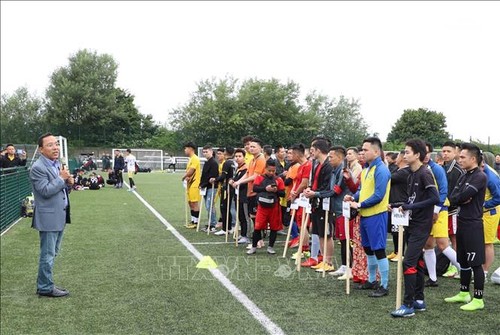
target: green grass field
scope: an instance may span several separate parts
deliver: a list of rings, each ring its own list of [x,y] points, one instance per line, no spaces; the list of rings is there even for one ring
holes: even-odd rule
[[[1,334],[265,334],[266,330],[229,292],[208,270],[196,268],[197,260],[133,193],[107,187],[98,191],[81,191],[71,193],[73,223],[66,228],[61,254],[56,258],[55,283],[71,291],[70,297],[57,299],[39,298],[35,293],[38,256],[38,235],[30,226],[32,220],[24,219],[1,237]],[[287,334],[377,334],[500,334],[500,285],[485,284],[485,310],[471,313],[460,311],[458,305],[446,304],[442,299],[458,292],[459,280],[439,277],[439,287],[426,289],[427,310],[409,319],[394,319],[388,314],[395,307],[396,263],[391,263],[390,296],[377,299],[369,298],[366,291],[353,290],[348,297],[345,293],[345,284],[328,275],[324,278],[307,268],[299,273],[282,271],[293,267],[293,260],[281,258],[284,243],[277,243],[277,256],[270,256],[261,248],[255,256],[247,256],[245,247],[232,244],[207,244],[207,242],[223,242],[224,238],[184,228],[184,196],[179,174],[153,173],[136,175],[138,193],[204,255],[211,256],[233,284],[243,292],[275,323]],[[496,244],[496,257],[493,270],[500,266],[500,246]],[[278,236],[278,241],[284,241],[284,236]],[[340,261],[339,249],[335,257]],[[392,243],[388,243],[390,253]]]

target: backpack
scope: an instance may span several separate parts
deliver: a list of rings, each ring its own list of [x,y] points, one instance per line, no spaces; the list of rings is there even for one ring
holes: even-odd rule
[[[34,196],[31,194],[32,195],[28,196],[23,200],[21,208],[21,213],[23,217],[32,217],[34,212]]]

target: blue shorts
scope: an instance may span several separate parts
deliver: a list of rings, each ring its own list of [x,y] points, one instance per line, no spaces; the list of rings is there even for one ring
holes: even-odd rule
[[[377,250],[385,250],[386,246],[387,237],[388,211],[368,217],[361,217],[360,222],[360,229],[362,246],[369,248],[374,251]]]

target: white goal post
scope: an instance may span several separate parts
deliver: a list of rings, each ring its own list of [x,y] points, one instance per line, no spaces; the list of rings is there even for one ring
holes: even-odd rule
[[[164,159],[163,150],[157,149],[148,149],[130,148],[132,154],[135,156],[137,163],[140,168],[149,168],[152,170],[158,170],[163,171],[164,165]],[[124,158],[126,157],[126,149],[120,148],[112,148],[112,162],[114,162],[114,158],[115,150],[120,150]]]

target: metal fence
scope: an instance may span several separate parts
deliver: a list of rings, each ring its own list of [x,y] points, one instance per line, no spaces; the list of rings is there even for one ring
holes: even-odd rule
[[[10,225],[20,218],[22,202],[26,197],[32,193],[32,189],[29,177],[29,170],[25,167],[14,167],[16,168],[0,169],[0,231],[2,231]]]

